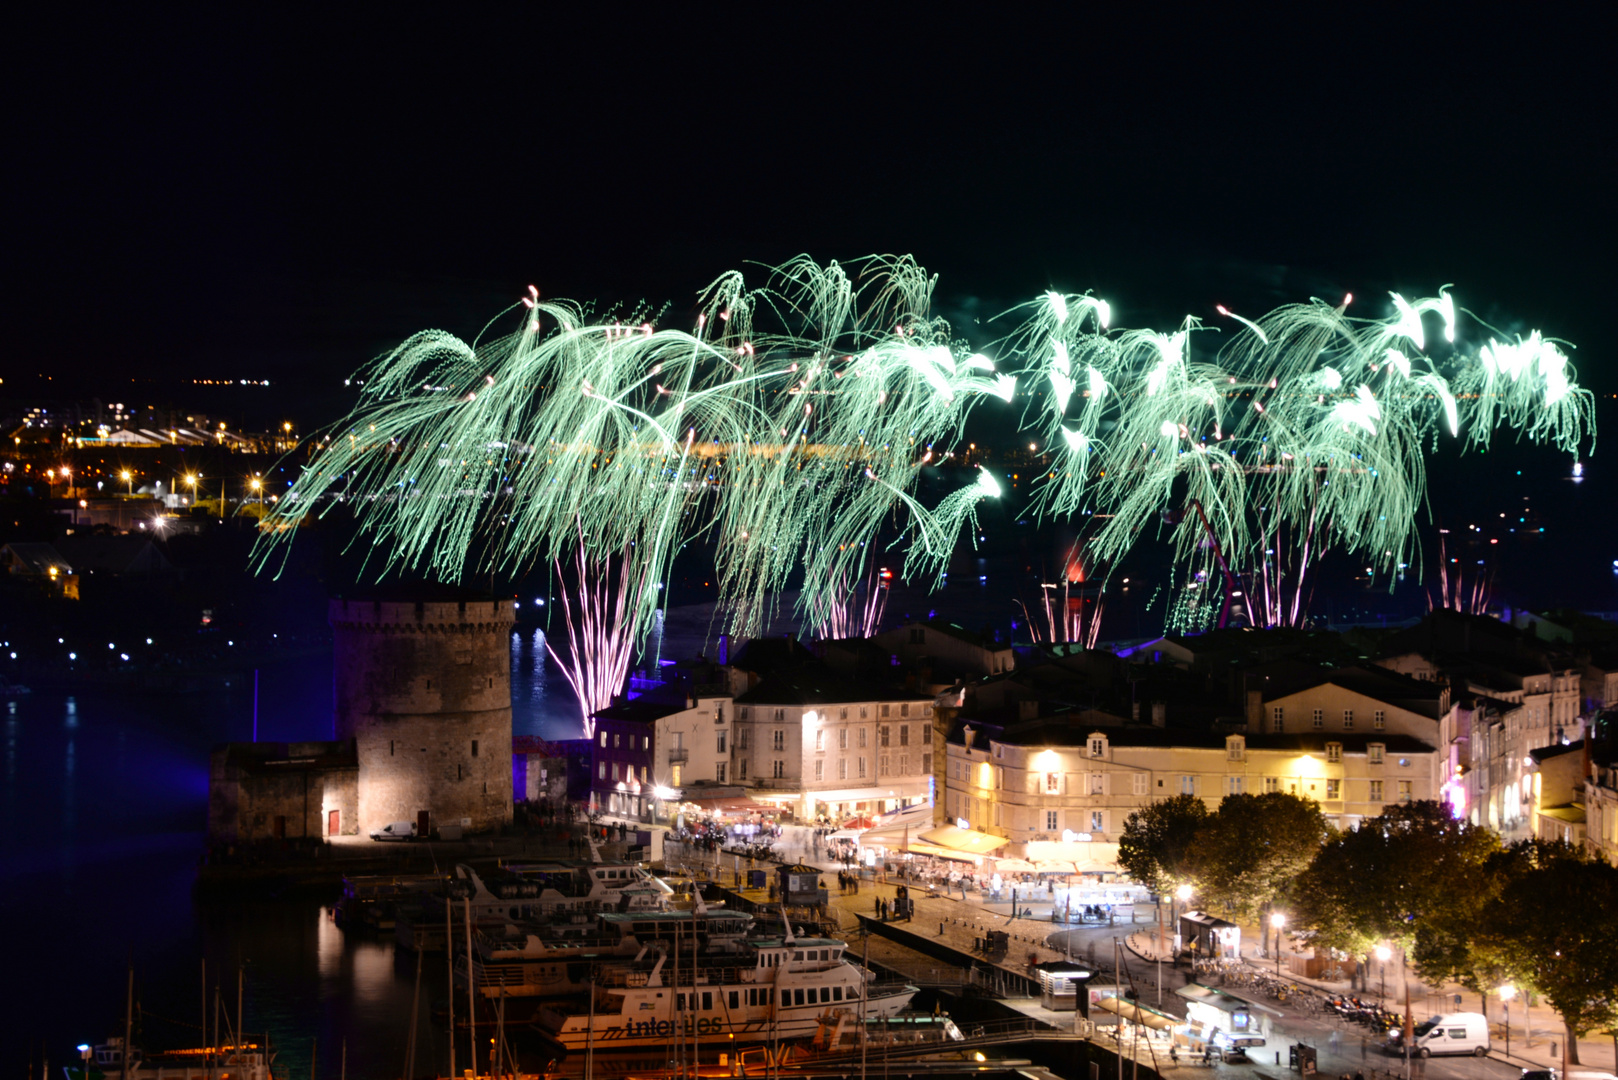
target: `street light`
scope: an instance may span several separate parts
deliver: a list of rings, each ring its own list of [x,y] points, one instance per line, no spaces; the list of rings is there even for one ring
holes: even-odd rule
[[[1374,949],[1374,954],[1380,963],[1381,995],[1385,1008],[1386,1002],[1386,965],[1391,956],[1391,951],[1386,945],[1379,945]]]
[[[127,469],[121,471],[120,478],[126,481],[128,495],[132,496],[132,473]]]
[[[1281,934],[1286,922],[1286,916],[1278,912],[1271,915],[1271,924],[1275,931],[1276,974],[1279,979],[1280,973],[1281,945]]]
[[[93,1051],[92,1047],[88,1044],[79,1044],[76,1048],[80,1055],[83,1063],[82,1068],[82,1080],[89,1080],[89,1071],[90,1061]]]
[[[255,477],[250,480],[250,486],[258,497],[258,503],[262,512],[263,501],[262,492],[262,482],[260,478]]]
[[[1510,1059],[1510,1039],[1509,1002],[1517,995],[1517,989],[1511,985],[1502,985],[1498,992],[1503,1005],[1506,1046],[1506,1057]]]

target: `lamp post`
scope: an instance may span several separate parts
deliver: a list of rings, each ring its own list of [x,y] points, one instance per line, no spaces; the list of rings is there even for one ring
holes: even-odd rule
[[[1271,924],[1275,932],[1275,946],[1276,974],[1279,979],[1280,973],[1281,947],[1281,935],[1286,922],[1286,916],[1278,912],[1271,915]]]
[[[82,1080],[89,1080],[89,1073],[90,1061],[93,1051],[92,1047],[88,1044],[79,1044],[76,1048],[81,1056],[82,1066]]]
[[[262,514],[263,499],[262,492],[262,479],[255,477],[250,480],[250,486],[257,497],[257,501]]]
[[[1509,1003],[1517,994],[1516,988],[1510,984],[1500,987],[1498,992],[1503,1005],[1506,1048],[1506,1057],[1510,1059],[1510,1038]]]
[[[1384,1006],[1386,1005],[1386,965],[1391,956],[1391,951],[1386,945],[1380,945],[1375,948],[1374,953],[1379,962],[1381,983],[1381,996]]]
[[[127,469],[121,471],[120,478],[126,481],[126,494],[132,496],[132,473]]]

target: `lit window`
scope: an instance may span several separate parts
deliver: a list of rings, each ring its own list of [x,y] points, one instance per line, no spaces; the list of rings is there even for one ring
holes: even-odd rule
[[[1342,744],[1337,742],[1328,742],[1326,745],[1326,761],[1334,763],[1341,762],[1342,758]]]

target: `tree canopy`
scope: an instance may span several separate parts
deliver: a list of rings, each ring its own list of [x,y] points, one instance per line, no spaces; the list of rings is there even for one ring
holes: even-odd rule
[[[1489,858],[1501,850],[1498,837],[1487,829],[1455,819],[1447,806],[1433,800],[1389,807],[1380,815],[1363,821],[1358,829],[1339,833],[1320,848],[1312,863],[1298,878],[1293,892],[1291,922],[1296,928],[1314,931],[1317,942],[1362,956],[1381,941],[1411,948],[1421,927],[1444,923],[1455,924],[1470,909],[1483,869]]]
[[[1293,880],[1303,873],[1332,832],[1316,801],[1281,792],[1227,795],[1197,832],[1188,865],[1196,889],[1205,907],[1222,909],[1232,918],[1253,919],[1260,909],[1288,891]]]
[[[1120,836],[1118,864],[1133,877],[1159,895],[1170,893],[1177,885],[1192,881],[1192,853],[1199,832],[1211,816],[1203,800],[1193,795],[1183,794],[1152,804],[1129,815]]]
[[[1513,849],[1520,856],[1512,863],[1517,870],[1482,907],[1475,929],[1478,951],[1523,984],[1537,989],[1562,1018],[1568,1030],[1571,1061],[1578,1063],[1576,1039],[1594,1030],[1618,1026],[1618,867],[1592,859],[1566,845],[1536,843]]]

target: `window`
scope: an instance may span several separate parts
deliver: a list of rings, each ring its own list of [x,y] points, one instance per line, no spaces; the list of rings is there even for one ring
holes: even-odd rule
[[[778,779],[784,778],[784,761],[776,758],[773,762],[773,778]]]
[[[778,708],[774,710],[773,720],[778,723],[784,722],[784,709]]]
[[[773,737],[772,748],[777,751],[784,751],[784,730],[776,728],[773,732]]]
[[[880,717],[887,718],[890,714],[890,704],[885,703],[880,706]]]
[[[723,785],[726,781],[727,763],[719,761],[716,765],[716,782]]]
[[[723,754],[727,752],[727,735],[724,731],[717,734],[717,752]]]
[[[1280,786],[1280,779],[1276,777],[1264,777],[1264,793],[1279,793],[1281,789]]]
[[[1091,794],[1101,795],[1105,793],[1104,773],[1092,773],[1090,776],[1090,790]]]
[[[1409,780],[1398,780],[1397,785],[1398,801],[1402,803],[1408,803],[1412,801],[1413,793],[1413,782]]]
[[[879,725],[878,733],[879,737],[879,747],[886,748],[890,746],[890,725]]]
[[[848,706],[842,706],[839,710],[839,719],[845,722],[848,718]]]
[[[898,775],[908,775],[910,771],[909,766],[910,759],[908,754],[901,754],[898,758]]]
[[[993,808],[993,824],[997,826],[1002,826],[1002,804],[997,801],[992,804]]]
[[[607,775],[607,764],[604,760],[598,763],[598,779],[605,780]]]
[[[747,779],[748,771],[748,761],[745,757],[737,761],[737,780],[743,780]]]
[[[650,735],[646,736],[643,736],[643,750],[650,750]]]
[[[846,758],[840,758],[838,762],[838,779],[842,780],[847,779],[848,771],[848,762]]]
[[[1325,753],[1327,762],[1334,763],[1340,763],[1342,759],[1342,744],[1338,742],[1327,742],[1325,749]]]
[[[901,747],[908,746],[910,741],[910,725],[906,724],[902,724],[898,726],[899,738],[899,744]]]
[[[900,712],[901,717],[908,717],[910,708],[909,703],[901,703]]]
[[[1227,739],[1227,760],[1235,762],[1243,762],[1245,749],[1245,740],[1239,736],[1234,736]]]
[[[824,730],[816,730],[814,741],[814,750],[822,753],[825,749],[825,735]]]
[[[728,1007],[733,1010],[739,1008],[739,991],[733,990],[728,992]]]
[[[715,721],[716,725],[721,725],[725,723],[724,708],[723,704],[716,706]]]
[[[999,759],[1003,758],[1003,746],[999,744],[995,744],[995,757]]]
[[[1340,789],[1341,781],[1336,778],[1327,778],[1326,783],[1326,800],[1337,800],[1341,798]]]
[[[1096,810],[1090,812],[1090,831],[1094,833],[1104,832],[1104,811]]]
[[[621,744],[621,733],[613,733],[613,748],[620,748]]]
[[[606,748],[608,744],[608,733],[604,730],[599,733],[599,744],[601,748]]]
[[[925,644],[925,633],[924,628],[918,628],[914,627],[910,629],[909,636],[911,644]]]
[[[1367,746],[1368,764],[1379,765],[1383,764],[1384,758],[1385,748],[1384,744],[1376,743],[1372,743]]]
[[[819,781],[824,780],[824,765],[825,763],[823,759],[817,759],[814,763],[814,780]]]
[[[621,762],[613,762],[611,766],[611,778],[615,783],[621,780]]]
[[[1104,738],[1093,738],[1089,740],[1089,753],[1092,758],[1105,758],[1106,741]]]
[[[1343,730],[1352,730],[1354,726],[1354,716],[1352,708],[1343,710]]]
[[[471,757],[479,757],[479,744],[478,740],[471,740]]]
[[[683,776],[683,765],[678,763],[671,766],[671,786],[677,788],[682,786]]]
[[[1195,777],[1190,775],[1182,775],[1180,778],[1180,790],[1181,794],[1196,794],[1195,787]]]
[[[921,773],[929,775],[932,773],[932,753],[922,753],[920,761],[921,761],[920,768]]]
[[[1231,795],[1235,795],[1242,794],[1244,789],[1244,777],[1240,776],[1227,776],[1226,794]]]
[[[857,746],[864,749],[868,743],[868,729],[862,726],[858,729],[857,740]]]
[[[1383,781],[1379,780],[1371,780],[1369,783],[1369,800],[1373,802],[1383,802]]]
[[[1059,828],[1058,821],[1058,811],[1054,810],[1047,810],[1045,813],[1045,828],[1049,831],[1054,831]]]
[[[841,728],[838,733],[838,749],[843,750],[848,749],[849,740],[847,728]]]
[[[648,770],[647,766],[643,765],[640,768],[640,779],[643,785],[648,781]],[[633,767],[631,767],[631,771],[633,771]]]
[[[1144,795],[1148,793],[1149,776],[1145,773],[1136,773],[1131,776],[1132,782],[1132,794],[1139,796]]]
[[[859,715],[862,720],[868,718],[868,706],[861,705]]]
[[[1385,710],[1375,710],[1373,714],[1373,729],[1380,731],[1385,729]]]
[[[1060,794],[1060,780],[1061,774],[1057,772],[1049,772],[1045,774],[1045,792],[1048,794]]]
[[[857,778],[865,778],[867,774],[866,758],[860,755],[857,759]]]
[[[749,747],[749,728],[737,729],[736,749],[740,750],[747,750]]]
[[[1324,710],[1315,708],[1312,712],[1312,727],[1317,730],[1324,728]]]
[[[683,740],[684,732],[673,732],[673,750],[684,750]]]
[[[742,707],[739,713],[739,719],[746,722],[750,717],[750,710],[746,707]]]
[[[879,776],[888,776],[890,773],[890,759],[888,755],[884,754],[879,756]]]
[[[1283,731],[1284,725],[1284,707],[1275,705],[1272,709],[1272,732],[1279,733]]]

